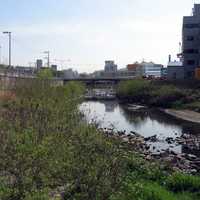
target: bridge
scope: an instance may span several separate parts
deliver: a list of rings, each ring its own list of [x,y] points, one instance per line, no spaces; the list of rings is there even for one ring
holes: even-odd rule
[[[131,80],[136,78],[134,77],[116,77],[112,78],[78,78],[72,79],[58,78],[48,79],[44,81],[48,81],[52,84],[57,85],[61,85],[66,84],[71,81],[76,81],[84,83],[86,86],[103,87],[113,87],[120,83],[122,81]],[[28,82],[37,78],[33,76],[27,76],[29,77],[23,76],[4,75],[0,74],[0,88],[9,89],[15,88],[17,82],[24,82],[25,85],[27,81]]]
[[[67,79],[63,79],[64,84],[65,84],[70,81],[77,81],[85,83],[87,85],[94,85],[109,84],[113,84],[115,85],[122,81],[132,80],[136,78],[137,77],[117,77],[109,78],[104,77],[100,78],[83,78]]]

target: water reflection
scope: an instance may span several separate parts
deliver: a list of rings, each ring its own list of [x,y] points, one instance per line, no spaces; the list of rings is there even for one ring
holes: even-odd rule
[[[160,141],[153,144],[155,150],[159,150],[163,149],[172,148],[177,152],[181,152],[183,147],[179,146],[166,144],[165,139],[168,137],[177,137],[182,135],[182,133],[192,133],[190,134],[197,133],[200,129],[200,125],[193,124],[181,121],[167,115],[159,111],[155,110],[131,111],[128,110],[126,106],[120,104],[116,101],[105,101],[101,102],[89,101],[90,102],[85,102],[80,106],[80,110],[84,113],[88,122],[96,122],[103,128],[113,128],[118,131],[123,131],[125,130],[128,134],[132,131],[136,132],[140,134],[145,137],[154,136],[152,135],[157,135]]]
[[[105,108],[105,112],[114,112],[116,107],[118,106],[118,103],[115,101],[106,101],[104,102]]]

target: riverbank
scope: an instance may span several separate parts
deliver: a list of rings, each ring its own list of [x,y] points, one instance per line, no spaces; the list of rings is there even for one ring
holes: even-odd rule
[[[164,82],[154,81],[139,79],[134,79],[136,80],[125,81],[120,83],[117,90],[117,97],[118,97],[120,101],[127,103],[138,103],[140,104],[147,105],[150,107],[156,107],[166,109],[185,109],[192,110],[198,112],[200,112],[200,102],[199,104],[200,96],[199,89],[197,88],[184,88],[179,85],[176,85],[172,83],[168,83]]]
[[[165,139],[166,142],[171,145],[176,144],[177,146],[179,145],[183,145],[183,148],[188,149],[188,153],[181,153],[173,152],[175,151],[168,149],[164,150],[156,150],[155,152],[153,147],[152,149],[152,145],[157,142],[159,142],[159,138],[155,135],[150,137],[144,137],[137,133],[133,132],[129,133],[121,132],[122,131],[115,132],[114,130],[110,129],[99,129],[101,133],[102,131],[106,136],[123,141],[125,144],[129,145],[129,148],[140,154],[147,161],[156,162],[154,161],[159,161],[160,163],[164,163],[174,170],[178,170],[185,173],[194,174],[200,173],[200,155],[195,155],[191,153],[197,151],[198,152],[200,149],[200,136],[197,137],[192,135],[186,134],[181,135],[180,137],[178,136],[175,138],[169,137]]]
[[[196,123],[200,123],[200,113],[190,110],[186,110],[170,109],[161,109],[161,111],[165,112],[167,114],[177,118],[180,119],[191,122]]]
[[[15,98],[1,102],[0,125],[0,134],[1,138],[0,151],[0,199],[5,200],[69,200],[73,199],[80,200],[125,200],[129,199],[142,200],[180,200],[183,196],[190,200],[199,200],[200,184],[200,177],[180,173],[168,166],[164,163],[144,157],[144,152],[134,149],[138,143],[138,149],[143,143],[148,153],[148,147],[146,142],[151,140],[151,138],[142,138],[134,132],[129,138],[120,132],[116,137],[97,129],[97,124],[89,125],[85,122],[78,108],[84,88],[79,83],[69,83],[65,86],[53,86],[39,80],[35,80],[26,83],[23,87],[19,85],[15,92]],[[112,110],[112,105],[106,109]],[[129,145],[129,141],[134,142]]]

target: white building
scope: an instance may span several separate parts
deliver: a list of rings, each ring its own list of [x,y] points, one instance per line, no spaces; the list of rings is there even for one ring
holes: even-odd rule
[[[142,66],[143,76],[148,77],[161,77],[162,75],[162,71],[163,65],[159,64],[156,64],[152,62],[142,62],[141,65]]]

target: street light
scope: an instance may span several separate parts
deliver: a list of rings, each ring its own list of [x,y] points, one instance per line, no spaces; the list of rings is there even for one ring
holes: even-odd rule
[[[0,46],[0,64],[2,64],[2,58],[1,60],[2,54],[1,49],[2,51],[2,46]]]
[[[47,65],[49,69],[50,66],[50,51],[44,51],[45,54],[47,54]]]
[[[6,31],[2,33],[4,34],[8,34],[9,38],[9,67],[11,67],[11,32]]]

